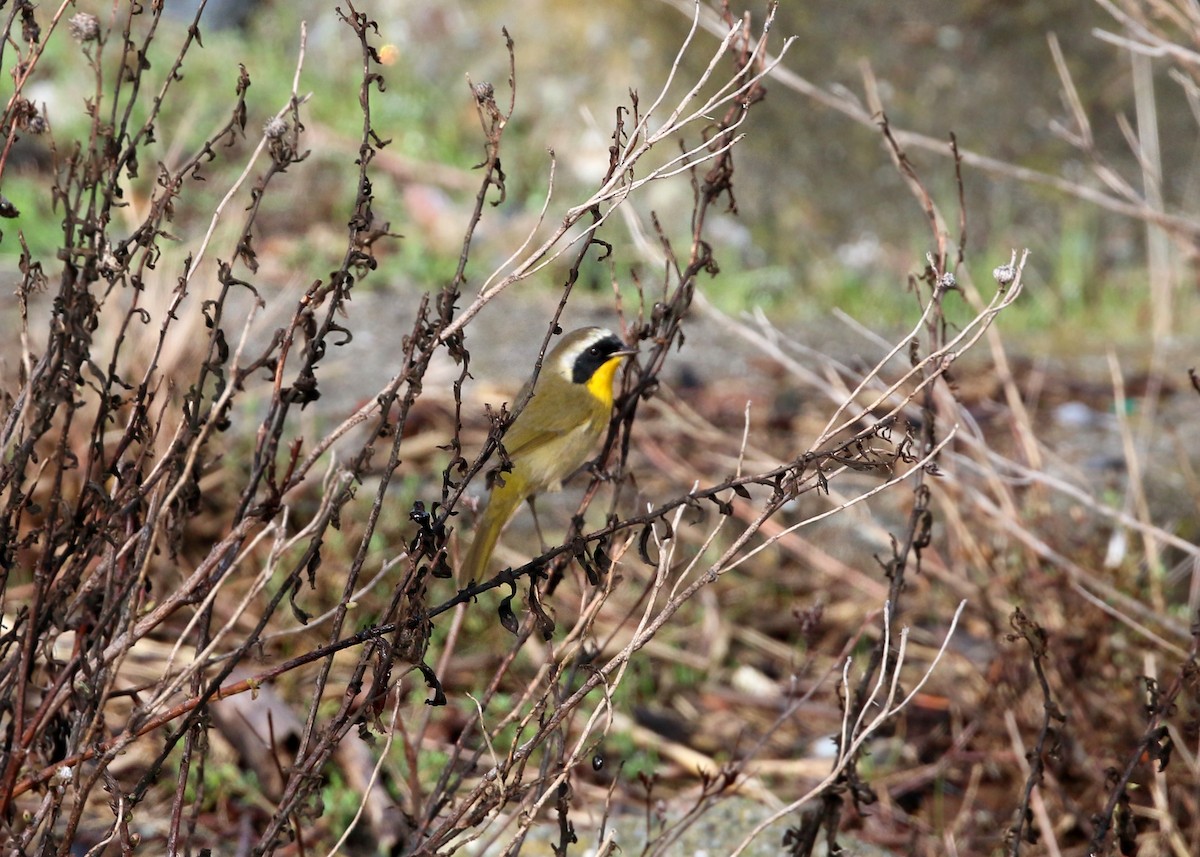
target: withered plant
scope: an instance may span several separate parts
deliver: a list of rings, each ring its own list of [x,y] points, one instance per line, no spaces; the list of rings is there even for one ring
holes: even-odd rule
[[[45,132],[55,162],[47,190],[62,221],[56,258],[30,252],[16,207],[0,198],[5,247],[19,247],[20,350],[4,380],[0,476],[3,628],[0,632],[0,825],[10,853],[195,853],[214,846],[238,814],[239,854],[304,853],[340,844],[364,825],[375,849],[393,853],[444,854],[488,844],[516,854],[533,824],[550,815],[562,855],[585,820],[611,848],[607,798],[584,786],[583,774],[604,767],[603,741],[629,718],[619,698],[631,670],[686,608],[765,557],[780,554],[799,530],[886,492],[909,492],[907,520],[895,532],[865,666],[842,671],[843,714],[831,774],[787,803],[788,810],[819,803],[822,811],[787,834],[798,854],[823,834],[836,841],[844,795],[863,803],[872,789],[858,770],[864,744],[910,700],[932,666],[901,680],[907,638],[896,617],[911,573],[933,540],[930,488],[960,430],[947,373],[1020,293],[1024,256],[1000,261],[995,292],[960,326],[948,326],[942,302],[961,293],[962,253],[881,116],[882,134],[928,215],[933,250],[911,283],[920,318],[877,362],[836,374],[821,430],[764,453],[751,433],[706,435],[701,422],[646,420],[648,409],[671,411],[662,376],[719,266],[705,234],[714,209],[733,208],[734,155],[776,62],[767,53],[772,14],[758,28],[724,10],[719,41],[696,79],[681,84],[684,53],[697,51],[699,8],[659,94],[613,107],[609,165],[589,197],[563,204],[551,189],[531,234],[490,276],[472,275],[476,228],[508,196],[503,157],[518,96],[517,49],[509,39],[510,80],[463,88],[481,121],[483,158],[455,274],[416,301],[385,355],[393,377],[354,408],[333,409],[323,370],[360,324],[351,299],[404,229],[379,215],[377,164],[389,141],[372,108],[387,92],[374,21],[346,0],[336,14],[358,43],[360,125],[340,263],[333,271],[296,271],[287,291],[262,283],[261,216],[284,176],[309,169],[302,34],[292,96],[260,130],[248,126],[251,72],[238,73],[227,122],[178,163],[148,162],[164,104],[188,97],[187,59],[201,35],[200,16],[183,37],[173,66],[157,70],[144,61],[159,34],[163,3],[116,4],[108,17],[11,3],[2,50],[17,54],[13,89],[0,122],[0,184],[16,138]],[[570,269],[538,350],[545,355],[585,263],[606,259],[620,239],[612,221],[655,183],[675,181],[693,190],[686,247],[653,217],[646,237],[632,213],[626,221],[657,262],[656,282],[639,279],[637,304],[616,303],[622,336],[641,351],[624,377],[611,428],[565,535],[552,547],[480,581],[452,580],[468,494],[498,462],[514,411],[497,409],[481,451],[468,457],[463,389],[470,377],[472,322],[485,305],[512,299],[509,287],[566,258]],[[49,39],[74,38],[93,81],[86,138],[60,140],[27,92]],[[658,831],[646,848],[659,854],[716,799],[755,790],[754,751],[705,774],[693,812]],[[649,491],[641,429],[708,447],[703,463]],[[172,222],[199,185],[254,141],[196,239],[178,239]],[[233,743],[262,790],[253,806],[222,804],[216,737]],[[397,483],[417,431],[435,432],[443,456],[407,496]],[[506,629],[507,647],[480,662],[467,640],[482,627]],[[353,814],[324,813],[333,776],[355,794]],[[448,355],[458,374],[440,387],[430,383],[430,365]],[[415,426],[424,401],[450,416],[432,429]],[[776,334],[765,322],[752,336],[788,364]],[[825,509],[781,523],[809,498]],[[130,199],[144,174],[155,176],[146,198]],[[319,437],[302,418],[315,411],[326,419]],[[939,616],[943,644],[958,614]],[[599,497],[608,504],[598,519],[584,514]]]

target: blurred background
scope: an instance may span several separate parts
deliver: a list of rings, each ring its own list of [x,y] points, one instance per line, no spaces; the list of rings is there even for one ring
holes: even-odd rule
[[[845,824],[893,853],[933,854],[957,836],[963,854],[1004,850],[1028,775],[1026,751],[1047,711],[1012,610],[1024,606],[1054,641],[1044,666],[1070,724],[1045,758],[1053,822],[1028,852],[1082,854],[1113,787],[1108,771],[1142,756],[1148,674],[1181,679],[1194,665],[1193,623],[1200,603],[1200,447],[1193,440],[1200,400],[1186,371],[1200,362],[1200,295],[1196,281],[1200,16],[1189,2],[824,2],[782,3],[768,47],[786,52],[735,149],[734,210],[715,211],[705,230],[721,273],[703,277],[685,343],[634,426],[638,500],[672,497],[697,478],[718,484],[735,468],[744,421],[751,428],[751,462],[790,461],[820,432],[834,404],[914,323],[922,308],[914,284],[933,249],[928,217],[894,163],[871,106],[875,98],[957,244],[965,211],[964,260],[955,275],[990,297],[994,270],[1027,247],[1024,294],[998,317],[993,336],[955,367],[952,399],[964,434],[935,481],[933,540],[920,573],[910,573],[900,617],[914,628],[913,663],[929,665],[959,599],[970,600],[954,645],[923,695],[862,757],[881,804]],[[311,444],[396,375],[400,337],[412,328],[417,297],[447,285],[458,262],[486,154],[470,84],[492,83],[500,109],[516,103],[504,140],[505,202],[487,209],[474,239],[461,308],[531,234],[544,235],[604,178],[617,108],[650,110],[692,28],[694,6],[682,0],[363,1],[384,82],[370,97],[373,129],[388,142],[373,162],[374,215],[400,237],[374,245],[377,264],[342,309],[353,335],[320,362],[321,401],[291,412],[288,436]],[[620,721],[605,741],[610,765],[575,774],[580,803],[593,809],[616,793],[650,804],[650,782],[675,797],[696,786],[695,754],[722,764],[753,744],[764,792],[785,802],[823,776],[841,712],[833,681],[846,653],[866,654],[888,586],[882,565],[908,520],[914,496],[906,489],[872,499],[756,557],[685,606],[619,688]],[[288,322],[298,294],[342,265],[356,186],[363,57],[334,0],[210,1],[200,35],[123,191],[110,233],[128,235],[145,220],[163,165],[175,169],[228,119],[241,73],[248,75],[246,134],[202,164],[178,198],[139,306],[162,318],[185,262],[214,230],[188,308],[217,291],[216,264],[238,243],[247,190],[224,201],[269,120],[289,101],[304,26],[302,145],[309,156],[274,179],[252,229],[264,315],[251,347]],[[568,277],[570,252],[489,304],[465,332],[472,359],[460,421],[450,390],[459,368],[444,354],[430,370],[379,529],[363,529],[384,463],[364,455],[363,490],[344,509],[345,528],[324,545],[325,572],[304,599],[315,614],[336,604],[360,534],[373,572],[411,544],[411,502],[436,496],[458,430],[474,454],[488,431],[482,405],[513,400]],[[24,248],[55,277],[65,217],[49,180],[87,130],[98,96],[86,51],[59,29],[25,89],[51,133],[22,133],[8,154],[0,189],[19,214],[0,222],[0,362],[12,408],[26,345],[35,356],[47,340],[54,288],[30,295],[28,331],[17,296]],[[586,261],[563,324],[615,323],[664,286],[652,217],[681,254],[690,243],[693,190],[685,176],[652,185],[598,231],[613,253]],[[513,643],[487,600],[453,629],[467,642],[438,670],[453,704],[426,719],[412,755],[389,761],[397,781],[434,781],[475,710],[466,697]],[[160,593],[223,537],[269,392],[251,386],[219,438],[177,558],[154,563]],[[1183,751],[1170,797],[1146,755],[1138,811],[1138,830],[1162,852],[1184,856],[1200,839],[1197,756]],[[209,771],[225,791],[196,802],[215,841],[229,818],[256,825],[275,809],[228,747]],[[196,3],[169,0],[133,115],[144,116],[184,40]],[[186,388],[207,335],[195,310],[160,361],[168,397]],[[704,16],[665,93],[669,106],[702,74],[718,43]],[[789,525],[880,484],[880,473],[849,471],[833,496],[806,495],[780,516]],[[280,610],[267,651],[278,661],[326,642]],[[335,838],[356,810],[358,793],[331,774],[320,835]],[[610,645],[641,607],[632,582],[597,621]],[[494,705],[518,704],[543,651],[529,644]],[[536,553],[537,537],[523,515],[506,536],[500,557],[514,565]],[[1194,749],[1200,697],[1181,695],[1172,739]],[[314,475],[292,504],[297,521],[312,520],[326,489]],[[309,679],[297,669],[271,686],[302,713]],[[955,293],[945,301],[951,335],[974,311]],[[579,494],[549,504],[550,531],[561,532]],[[133,330],[123,358],[148,350],[158,329]],[[384,584],[358,607],[367,622],[388,598]],[[120,319],[121,294],[103,293],[101,317]],[[101,325],[90,342],[117,351],[114,325]],[[121,4],[79,1],[106,23]],[[1128,39],[1179,48],[1135,56]],[[149,797],[165,816],[174,782]],[[961,198],[949,134],[962,150]],[[895,377],[907,370],[906,352],[883,367]],[[412,810],[411,793],[392,785],[396,805]],[[93,797],[94,832],[111,822]],[[679,153],[665,145],[648,160],[662,165]],[[503,30],[514,43],[515,94]],[[440,620],[435,645],[455,651]],[[566,618],[575,607],[565,595],[553,605]],[[717,824],[739,831],[762,816]],[[0,57],[7,80],[17,52]],[[424,712],[418,679],[411,707]],[[756,30],[766,8],[748,10]]]
[[[506,104],[508,64],[501,27],[516,43],[517,99],[505,162],[510,196],[484,223],[474,270],[500,263],[529,228],[545,197],[551,149],[557,156],[555,199],[573,200],[603,177],[615,109],[636,89],[645,107],[663,81],[690,25],[690,2],[614,2],[585,8],[570,2],[412,4],[380,0],[358,4],[377,21],[387,84],[373,104],[378,126],[391,140],[383,166],[394,183],[381,191],[380,211],[406,237],[391,247],[372,289],[428,288],[445,281],[458,256],[461,226],[475,195],[472,168],[482,157],[479,129],[466,80],[491,81]],[[869,3],[784,3],[778,11],[773,49],[795,36],[781,67],[834,97],[865,104],[864,78],[870,75],[892,126],[945,142],[952,131],[963,150],[1105,192],[1093,168],[1100,164],[1140,190],[1142,174],[1120,121],[1138,130],[1130,52],[1097,37],[1095,29],[1119,27],[1098,3],[946,3],[918,0],[898,6]],[[788,86],[791,80],[769,82],[767,101],[748,124],[737,162],[737,215],[719,217],[711,233],[724,272],[708,293],[725,310],[763,307],[779,320],[815,323],[819,333],[833,305],[873,326],[897,326],[912,308],[903,284],[928,248],[927,224],[874,130]],[[213,22],[184,74],[205,79],[197,97],[166,105],[156,150],[166,163],[185,155],[223,118],[242,62],[253,81],[250,124],[265,122],[291,87],[301,20],[309,24],[308,57],[299,90],[311,94],[307,143],[324,168],[291,178],[285,194],[270,200],[263,238],[282,278],[293,260],[336,248],[343,191],[338,168],[354,147],[357,105],[351,94],[359,69],[331,1],[247,2],[209,5]],[[1015,247],[1031,249],[1030,290],[1004,323],[1034,353],[1076,353],[1080,343],[1139,345],[1151,312],[1144,225],[1040,184],[966,166],[967,270],[985,275]],[[1169,77],[1165,62],[1151,68],[1164,205],[1170,211],[1195,211],[1197,198],[1195,121],[1184,86]],[[25,216],[20,224],[34,252],[53,251],[57,221],[37,174],[50,162],[43,140],[26,136],[18,145],[4,191]],[[52,43],[31,99],[45,104],[55,133],[67,137],[82,126],[86,81],[68,71],[73,42]],[[947,154],[908,145],[905,150],[949,217],[958,215],[954,171]],[[663,183],[637,205],[644,220],[652,209],[675,238],[685,235],[690,192],[684,183]],[[1092,151],[1072,147],[1056,129],[1076,132],[1048,41],[1055,37],[1091,125]],[[1170,268],[1173,320],[1195,319],[1196,290],[1190,254],[1175,247]],[[681,80],[691,80],[707,62],[717,41],[702,32],[682,59]],[[641,262],[622,224],[607,226],[619,270]],[[191,4],[169,1],[170,23],[183,27]],[[606,292],[610,275],[597,265],[588,269],[593,287]],[[207,222],[176,218],[183,239]],[[212,200],[196,196],[198,212]],[[0,249],[13,260],[12,241]]]

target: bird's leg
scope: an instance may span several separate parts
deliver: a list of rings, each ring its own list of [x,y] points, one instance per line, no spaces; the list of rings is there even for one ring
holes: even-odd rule
[[[540,523],[537,515],[536,506],[536,496],[531,495],[527,500],[532,516],[535,529],[539,542],[540,548],[540,552],[544,554],[548,549],[540,527]]]

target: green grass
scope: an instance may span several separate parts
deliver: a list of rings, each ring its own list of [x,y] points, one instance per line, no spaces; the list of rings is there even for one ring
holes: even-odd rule
[[[265,121],[288,102],[300,39],[299,14],[259,15],[248,31],[205,31],[202,45],[194,45],[173,88],[187,97],[168,98],[154,130],[158,141],[143,152],[138,177],[129,182],[133,205],[113,227],[114,236],[130,229],[139,208],[154,190],[157,160],[173,165],[194,151],[229,115],[242,62],[249,73],[247,140],[203,168],[204,182],[188,182],[171,229],[191,247],[207,227],[208,215],[239,172]],[[1095,209],[1046,194],[1039,224],[1022,223],[1017,208],[998,204],[987,227],[990,247],[968,249],[971,272],[985,295],[993,288],[990,272],[1026,234],[1033,242],[1027,295],[999,321],[1010,335],[1039,338],[1039,345],[1074,347],[1082,340],[1102,343],[1138,340],[1151,314],[1142,272],[1104,263],[1106,220]],[[823,324],[834,306],[878,329],[901,329],[914,319],[917,305],[906,289],[906,270],[888,270],[884,263],[853,271],[804,240],[777,261],[746,264],[743,250],[718,241],[714,246],[722,274],[706,283],[706,294],[723,311],[735,314],[759,307],[783,324]],[[433,84],[436,72],[419,64],[420,51],[406,42],[403,28],[383,20],[379,41],[397,40],[382,71],[386,86],[371,93],[374,123],[396,153],[468,169],[482,157],[478,122],[465,90],[455,93]],[[351,135],[362,124],[357,99],[360,72],[355,37],[328,8],[304,7],[310,15],[307,54],[298,89],[311,98],[301,111],[305,124]],[[32,82],[56,92],[50,120],[60,151],[86,139],[89,126],[83,103],[93,88],[84,49],[63,33],[51,38]],[[325,210],[315,219],[335,226],[344,221],[352,202],[340,177],[353,173],[352,157],[316,151],[313,162],[296,165],[267,196],[265,210],[279,214],[285,235],[299,227],[285,217],[300,195]],[[15,257],[19,229],[36,259],[51,263],[60,245],[62,213],[51,206],[50,176],[16,168],[4,177],[4,192],[23,214],[5,225],[0,254]],[[457,254],[434,249],[411,233],[381,255],[381,269],[365,283],[368,289],[400,281],[436,290],[452,276]],[[544,145],[520,135],[539,125],[519,109],[508,130],[510,186],[508,211],[528,211],[541,205],[547,160]],[[185,29],[176,22],[164,22],[147,58],[152,70],[134,112],[135,127],[145,116],[181,45]],[[341,234],[328,241],[300,235],[278,247],[284,268],[313,275],[336,266]],[[397,232],[412,233],[402,201],[386,181],[377,180],[378,210]],[[623,228],[613,227],[604,237],[617,245],[617,276],[629,306],[634,299]],[[103,52],[106,77],[115,75],[118,52],[115,39]],[[1197,300],[1180,294],[1177,317],[1196,318]],[[923,263],[925,236],[906,252],[913,272]],[[593,279],[606,292],[610,269],[596,265]],[[565,171],[559,177],[558,199],[573,193]],[[561,284],[561,275],[538,278],[551,290]],[[10,73],[17,53],[9,48],[2,73]],[[227,216],[236,225],[239,202]],[[642,271],[648,282],[659,273]],[[228,239],[218,252],[228,255]]]
[[[231,116],[242,63],[251,81],[247,94],[246,140],[231,149],[219,146],[216,159],[201,166],[202,181],[188,181],[177,203],[172,231],[185,241],[198,243],[212,211],[244,166],[267,121],[289,102],[300,36],[298,18],[263,15],[251,31],[205,31],[202,42],[191,47],[154,126],[155,141],[140,150],[138,176],[126,179],[130,208],[118,213],[112,230],[114,239],[133,228],[146,201],[157,191],[158,163],[173,167],[194,153]],[[475,118],[447,108],[441,92],[400,62],[382,70],[387,82],[383,91],[372,91],[373,123],[404,155],[467,167],[479,158],[477,134],[464,120]],[[313,23],[298,92],[309,99],[300,112],[307,128],[335,129],[354,149],[356,131],[363,124],[358,99],[361,68],[345,57],[358,55],[354,35],[327,10]],[[54,146],[64,155],[76,145],[86,146],[91,126],[84,100],[92,96],[94,75],[84,48],[61,32],[52,37],[30,83],[30,95],[42,88],[55,93],[49,117],[52,133],[28,142],[40,147]],[[3,224],[5,235],[0,254],[17,254],[16,230],[21,230],[35,259],[51,262],[62,243],[62,211],[51,207],[51,174],[14,168],[5,175],[4,192],[22,214],[18,220]],[[184,41],[184,28],[165,20],[146,57],[151,69],[132,111],[130,130],[140,128]],[[452,260],[425,260],[418,244],[403,243],[404,252],[387,256],[393,277],[406,270],[423,282],[441,282],[453,271]],[[295,206],[297,193],[305,193],[311,206],[313,186],[327,170],[317,162],[297,165],[291,170],[301,176],[286,193],[267,193],[264,209],[285,212]],[[342,191],[354,187],[352,153],[340,159],[339,171],[350,181],[332,181],[331,216],[318,219],[332,223],[344,222],[354,201]],[[119,43],[114,38],[100,54],[106,82],[118,73]],[[2,72],[8,76],[18,55],[9,47]],[[114,107],[109,99],[100,101],[98,113],[106,120]],[[239,200],[226,217],[236,222],[244,202]],[[311,247],[290,261],[312,263]],[[264,157],[250,177],[252,182],[270,163]],[[385,218],[398,213],[381,204]],[[334,268],[339,260],[332,255],[325,267]],[[379,189],[382,200],[389,197],[385,183]],[[145,14],[137,22],[144,27],[150,16]]]
[[[604,748],[606,766],[619,765],[619,777],[627,783],[637,783],[639,776],[654,777],[658,771],[661,763],[659,755],[651,749],[637,745],[629,734],[615,731],[606,738]]]

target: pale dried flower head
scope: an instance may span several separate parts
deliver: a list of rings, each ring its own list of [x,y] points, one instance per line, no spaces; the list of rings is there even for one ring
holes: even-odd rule
[[[288,129],[288,123],[279,117],[274,117],[264,125],[263,132],[266,137],[271,140],[277,140],[282,138]]]
[[[96,40],[100,32],[99,20],[95,15],[85,12],[78,12],[68,20],[68,28],[72,37],[81,42],[88,42]]]

